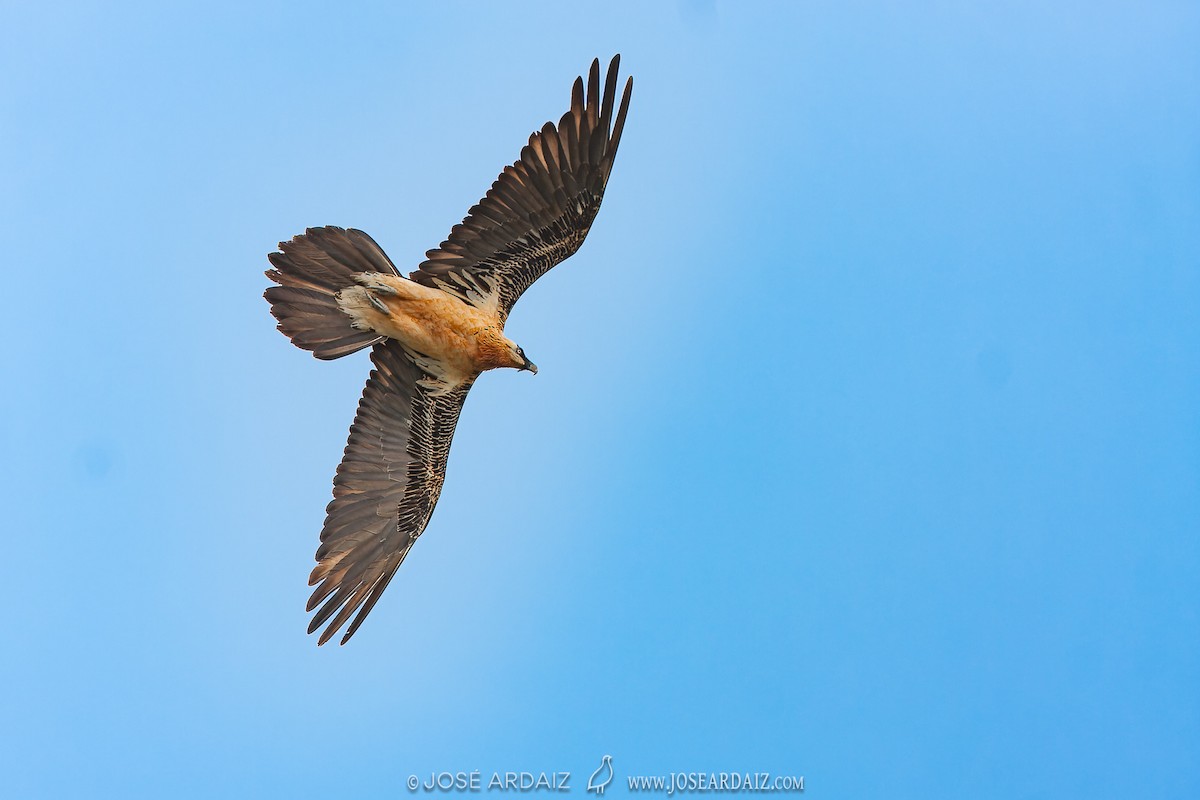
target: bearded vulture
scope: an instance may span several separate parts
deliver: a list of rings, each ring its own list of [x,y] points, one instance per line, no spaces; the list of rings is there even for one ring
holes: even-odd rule
[[[427,525],[442,488],[452,436],[467,393],[482,371],[502,367],[538,371],[521,348],[504,335],[504,324],[516,301],[535,280],[579,249],[596,217],[616,154],[631,96],[632,78],[628,79],[614,117],[619,56],[612,58],[601,93],[599,60],[592,62],[585,91],[582,77],[575,80],[568,112],[531,135],[518,160],[503,170],[486,195],[407,278],[370,236],[360,230],[331,227],[310,228],[269,254],[271,286],[264,295],[283,335],[321,360],[335,359],[370,346],[373,365],[339,466],[308,585],[315,587],[306,609],[315,611],[308,633],[326,625],[317,642],[322,646],[354,616],[341,644],[354,635]]]

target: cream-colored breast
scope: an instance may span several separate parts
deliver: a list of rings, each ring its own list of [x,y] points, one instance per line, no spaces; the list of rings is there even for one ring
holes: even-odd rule
[[[416,283],[405,278],[377,273],[369,273],[359,277],[360,285],[343,290],[339,295],[339,305],[354,321],[356,327],[368,329],[404,343],[411,349],[436,359],[464,377],[489,367],[486,357],[480,350],[479,333],[491,329],[499,332],[503,328],[494,316],[472,306],[447,293]]]

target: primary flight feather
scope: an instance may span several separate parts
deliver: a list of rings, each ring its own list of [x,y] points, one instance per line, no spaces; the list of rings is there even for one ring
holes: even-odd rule
[[[632,89],[630,77],[616,106],[618,56],[611,61],[601,92],[599,60],[592,61],[586,88],[582,78],[575,79],[568,113],[532,134],[518,161],[505,168],[486,195],[408,277],[403,276],[379,246],[363,231],[333,227],[311,228],[268,255],[273,268],[265,273],[275,284],[264,292],[282,333],[320,359],[334,359],[370,346],[373,365],[340,463],[309,583],[316,587],[309,600],[310,633],[325,625],[317,643],[324,644],[354,617],[340,643],[354,635],[429,522],[443,484],[450,444],[466,394],[482,371],[502,367],[538,371],[522,349],[504,335],[504,325],[514,304],[536,279],[578,250],[598,212],[623,128]]]

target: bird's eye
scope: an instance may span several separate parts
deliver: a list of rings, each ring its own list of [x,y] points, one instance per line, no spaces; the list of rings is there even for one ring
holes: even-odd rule
[[[518,347],[516,351],[518,356],[522,358],[526,357],[525,356],[522,348]]]

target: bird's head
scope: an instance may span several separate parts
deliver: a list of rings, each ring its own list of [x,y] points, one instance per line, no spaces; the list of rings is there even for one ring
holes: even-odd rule
[[[511,366],[519,370],[527,370],[537,375],[538,370],[537,366],[526,356],[522,348],[514,342],[508,341],[510,346],[512,362]]]

